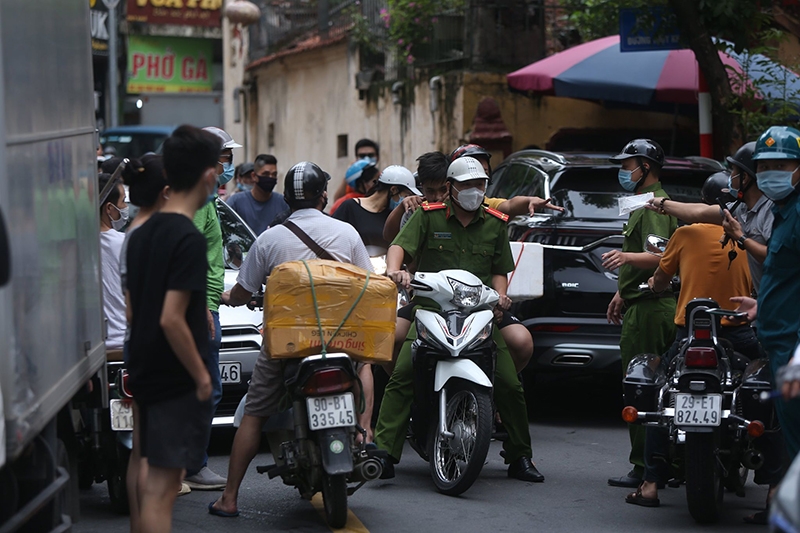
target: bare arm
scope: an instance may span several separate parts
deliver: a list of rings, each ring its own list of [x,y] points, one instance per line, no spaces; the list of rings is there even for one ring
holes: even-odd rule
[[[720,210],[719,206],[694,203],[684,203],[671,200],[664,200],[663,205],[664,212],[661,213],[662,198],[652,198],[645,207],[650,210],[661,214],[670,215],[689,223],[707,223],[721,225],[723,220],[720,214]]]
[[[650,279],[650,288],[655,292],[662,292],[668,289],[671,277],[659,267],[656,268],[654,275]]]
[[[722,224],[726,234],[731,237],[732,240],[737,241],[741,237],[745,235],[739,222],[726,209],[724,220]],[[762,265],[766,258],[768,249],[766,245],[757,242],[751,238],[747,238],[744,242],[744,247],[746,251],[756,259]]]
[[[405,212],[402,202],[390,214],[386,221],[383,231],[383,237],[387,242],[391,243],[400,231],[400,223]]]
[[[249,303],[252,299],[253,295],[238,283],[229,291],[223,292],[221,299],[223,304],[233,307],[240,306]]]
[[[603,263],[603,267],[609,270],[614,270],[625,264],[629,264],[637,268],[645,270],[651,270],[656,268],[660,261],[660,257],[644,252],[637,253],[629,252],[622,252],[619,250],[613,250],[602,255]]]
[[[405,255],[405,251],[401,246],[395,245],[391,245],[388,250],[386,258],[387,266],[387,276],[400,285],[408,289],[411,281],[410,274],[406,271],[401,269]]]
[[[523,215],[533,215],[536,209],[549,209],[560,212],[564,211],[563,207],[556,206],[551,203],[551,199],[544,199],[534,196],[519,196],[506,200],[498,205],[498,210],[512,217]]]
[[[178,359],[196,383],[198,399],[202,401],[210,399],[212,389],[210,376],[199,353],[185,316],[189,303],[191,294],[189,291],[167,290],[160,318],[160,325],[169,344]]]
[[[498,304],[502,309],[508,310],[512,304],[511,299],[507,295],[508,280],[507,275],[501,274],[496,274],[492,276],[492,288],[499,293],[500,297]]]

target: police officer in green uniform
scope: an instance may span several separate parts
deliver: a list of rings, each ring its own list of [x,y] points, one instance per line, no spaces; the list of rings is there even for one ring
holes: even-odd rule
[[[623,376],[630,361],[635,355],[643,353],[661,354],[667,351],[675,337],[674,317],[676,302],[671,292],[657,294],[640,292],[638,286],[647,281],[659,264],[659,257],[645,252],[646,239],[651,233],[669,239],[677,227],[677,218],[670,216],[661,216],[655,212],[643,209],[632,212],[623,232],[624,236],[622,250],[614,250],[602,255],[603,267],[609,270],[619,269],[618,290],[608,307],[607,316],[609,322],[622,326],[620,345]],[[625,190],[638,194],[653,193],[656,198],[669,199],[658,178],[665,159],[664,151],[657,142],[647,139],[636,139],[627,144],[620,154],[610,159],[622,165],[618,175],[619,183]],[[629,425],[631,449],[629,458],[633,468],[627,475],[607,480],[609,485],[636,488],[641,484],[644,471],[644,455],[645,427],[638,425]],[[654,205],[659,208],[661,200],[656,199]]]
[[[471,272],[500,294],[500,305],[504,314],[512,302],[506,295],[508,273],[514,268],[507,232],[507,215],[482,205],[488,178],[480,162],[471,157],[463,157],[449,164],[447,176],[451,199],[443,203],[426,204],[415,212],[387,251],[387,276],[408,288],[410,281],[409,273],[400,269],[405,259],[416,260],[418,270],[436,272],[444,269],[459,268]],[[495,377],[494,401],[508,432],[504,447],[509,476],[531,482],[542,482],[545,478],[531,461],[532,453],[524,394],[507,347],[496,327],[494,337],[498,349]],[[399,355],[383,399],[375,433],[375,443],[390,455],[384,478],[393,476],[393,464],[399,461],[405,439],[413,395],[413,375],[411,347],[417,333],[413,326]]]

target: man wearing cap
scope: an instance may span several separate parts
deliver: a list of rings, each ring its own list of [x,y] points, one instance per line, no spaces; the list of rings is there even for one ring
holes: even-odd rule
[[[277,159],[271,155],[264,154],[259,156],[254,163],[253,177],[255,186],[248,193],[234,196],[228,203],[250,227],[257,236],[264,232],[271,224],[275,217],[290,209],[282,194],[273,191],[277,181]]]
[[[758,296],[758,336],[768,356],[773,374],[777,375],[779,369],[788,363],[800,340],[800,248],[800,201],[797,187],[800,180],[800,131],[790,127],[773,126],[761,135],[756,144],[755,154],[758,188],[775,203],[772,209],[774,220]],[[786,402],[776,401],[775,405],[791,461],[800,452],[800,399],[796,398]]]
[[[645,252],[646,238],[651,234],[670,239],[677,227],[677,220],[671,216],[660,216],[646,209],[640,209],[633,212],[623,230],[624,237],[622,250],[613,250],[602,255],[603,267],[611,271],[619,269],[618,290],[608,307],[607,316],[609,322],[622,326],[620,345],[623,376],[631,359],[637,354],[644,353],[663,354],[670,346],[675,336],[674,318],[676,303],[672,293],[643,293],[638,290],[639,285],[648,281],[659,263],[659,257]],[[610,161],[623,165],[618,174],[619,183],[625,190],[637,194],[651,193],[658,198],[669,198],[660,183],[660,172],[665,160],[663,149],[654,141],[647,139],[636,139],[627,144],[619,155],[613,157]],[[608,485],[635,488],[641,484],[644,472],[644,457],[645,427],[631,424],[629,428],[631,447],[629,459],[634,468],[622,477],[608,479]]]
[[[515,268],[508,240],[507,215],[482,205],[488,178],[480,162],[471,157],[463,157],[449,164],[447,176],[450,198],[442,203],[426,204],[415,212],[393,242],[387,253],[387,276],[408,289],[410,282],[410,273],[401,269],[403,262],[416,261],[418,270],[435,272],[450,268],[464,269],[479,277],[485,284],[493,287],[500,295],[499,309],[506,314],[511,302],[507,295],[507,273]],[[498,350],[496,363],[494,399],[509,435],[503,444],[509,477],[531,482],[541,482],[545,479],[533,463],[525,397],[509,352],[499,331],[496,327],[492,333]],[[393,477],[393,464],[399,461],[404,443],[414,392],[413,385],[412,344],[417,337],[413,326],[401,350],[383,398],[375,434],[375,442],[379,448],[387,450],[390,457],[383,477]]]
[[[746,251],[754,290],[758,293],[762,272],[762,266],[767,254],[767,245],[771,236],[774,216],[772,212],[773,202],[762,193],[758,186],[756,178],[756,163],[752,158],[757,143],[751,142],[740,147],[734,155],[727,158],[731,171],[728,181],[728,194],[722,199],[729,207],[726,211],[721,210],[718,205],[708,205],[696,203],[683,203],[665,198],[654,198],[645,206],[650,210],[663,214],[672,216],[689,223],[706,223],[722,225],[726,234],[741,250]]]
[[[193,220],[194,224],[206,239],[208,268],[206,293],[207,297],[209,332],[210,336],[208,366],[213,388],[212,397],[214,411],[222,398],[222,388],[219,370],[219,353],[221,341],[221,329],[218,312],[221,295],[224,289],[224,268],[222,236],[215,201],[210,201],[196,213]],[[218,127],[207,127],[203,129],[217,136],[223,142],[216,169],[218,187],[222,187],[232,179],[235,169],[233,161],[233,148],[242,148],[228,133]],[[210,470],[206,463],[199,472],[188,472],[184,481],[192,490],[220,490],[224,488],[226,479]]]

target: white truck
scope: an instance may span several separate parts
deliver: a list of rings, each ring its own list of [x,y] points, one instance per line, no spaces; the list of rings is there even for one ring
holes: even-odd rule
[[[0,531],[69,531],[77,506],[75,466],[58,434],[59,424],[69,427],[69,402],[104,365],[105,355],[100,269],[98,199],[89,4],[88,0],[1,0],[0,9],[0,212],[5,222],[0,229],[0,442]]]

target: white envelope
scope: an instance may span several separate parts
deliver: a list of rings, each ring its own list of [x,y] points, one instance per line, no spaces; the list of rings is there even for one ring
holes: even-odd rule
[[[630,196],[621,197],[618,199],[619,209],[619,216],[627,214],[638,209],[643,208],[648,201],[654,198],[654,194],[651,192],[648,193]]]

